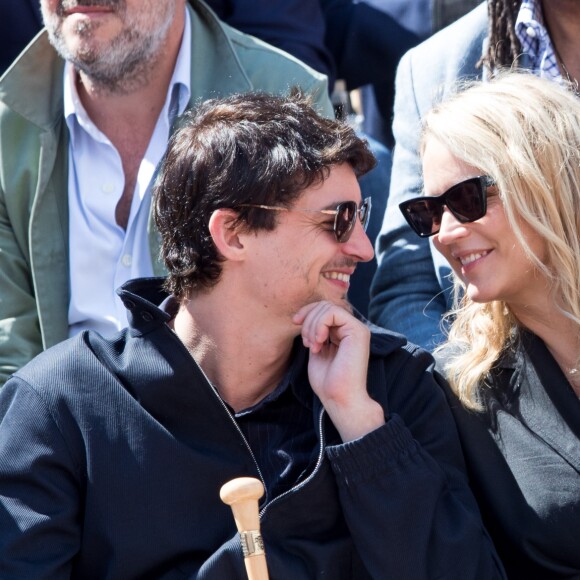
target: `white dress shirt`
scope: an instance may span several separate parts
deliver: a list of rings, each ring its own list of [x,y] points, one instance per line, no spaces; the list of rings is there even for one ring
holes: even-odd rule
[[[69,63],[65,69],[64,82],[64,112],[70,135],[68,187],[69,216],[70,298],[68,316],[70,337],[85,329],[93,329],[108,337],[127,325],[126,309],[114,291],[129,279],[153,274],[147,231],[151,200],[152,177],[165,151],[174,117],[184,111],[190,99],[191,24],[186,13],[184,34],[166,100],[139,170],[126,231],[118,225],[115,218],[116,206],[123,192],[125,182],[120,155],[108,138],[94,125],[80,101],[75,85],[75,72]]]

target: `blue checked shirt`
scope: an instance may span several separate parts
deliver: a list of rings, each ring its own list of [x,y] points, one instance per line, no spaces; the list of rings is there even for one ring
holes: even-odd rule
[[[547,29],[545,25],[540,0],[523,0],[516,20],[515,31],[522,47],[522,51],[528,54],[531,60],[531,70],[539,76],[551,80],[561,81],[562,77],[555,52]]]

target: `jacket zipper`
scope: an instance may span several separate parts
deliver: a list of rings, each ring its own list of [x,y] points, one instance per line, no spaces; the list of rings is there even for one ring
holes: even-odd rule
[[[268,498],[267,493],[267,489],[264,478],[257,461],[246,438],[223,400],[199,364],[193,358],[190,353],[174,331],[171,331],[173,336],[176,340],[181,348],[185,350],[193,363],[201,373],[205,379],[212,392],[217,399],[236,429],[245,445],[252,459],[264,488],[266,503]]]
[[[268,502],[268,490],[262,473],[252,450],[248,442],[232,414],[219,394],[201,367],[193,358],[185,346],[177,336],[173,330],[172,334],[181,348],[185,350],[195,366],[197,367],[205,379],[215,397],[216,397],[240,436],[244,444],[252,459],[265,491],[265,503],[259,514],[261,519],[268,507],[275,503],[285,496],[298,490],[305,486],[317,473],[322,462],[325,443],[323,429],[323,420],[325,412],[324,408],[321,409],[318,423],[318,430],[320,449],[316,464],[312,472],[308,477],[280,495]]]
[[[323,407],[320,412],[318,426],[318,430],[320,446],[320,449],[316,464],[311,474],[305,479],[286,491],[265,504],[263,508],[260,511],[260,519],[262,519],[267,509],[281,499],[289,494],[297,491],[306,485],[310,481],[312,480],[319,470],[323,458],[325,445],[323,427],[323,420],[325,412]]]
[[[258,463],[248,442],[232,414],[219,394],[199,365],[198,366],[212,391],[238,432],[244,443],[252,459],[264,488],[265,499],[266,503],[268,499],[268,495],[266,484]]]

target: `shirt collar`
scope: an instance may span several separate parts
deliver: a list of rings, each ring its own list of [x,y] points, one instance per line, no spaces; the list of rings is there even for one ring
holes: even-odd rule
[[[293,347],[289,367],[275,389],[253,406],[236,414],[236,416],[242,416],[246,414],[251,413],[275,401],[283,395],[289,388],[299,404],[311,410],[313,406],[313,392],[309,384],[307,372],[307,354],[306,350],[303,346],[301,336],[295,340]]]
[[[519,10],[515,25],[515,32],[521,44],[523,52],[527,53],[529,57],[532,71],[540,76],[553,80],[561,80],[561,75],[556,56],[543,16],[541,0],[523,0]]]
[[[168,116],[169,126],[173,124],[174,117],[182,114],[189,103],[191,92],[191,25],[189,12],[185,8],[185,25],[180,48],[170,83],[167,99],[162,113]],[[66,62],[64,77],[64,115],[71,134],[71,139],[74,145],[74,132],[73,128],[75,119],[95,140],[103,140],[87,113],[80,99],[76,86],[76,73],[72,63]]]

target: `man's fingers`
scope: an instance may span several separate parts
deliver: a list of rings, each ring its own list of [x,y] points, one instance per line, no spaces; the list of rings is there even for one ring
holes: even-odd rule
[[[318,306],[322,302],[313,302],[301,308],[293,317],[293,322],[296,324],[302,324],[308,314]]]
[[[349,312],[340,306],[324,301],[305,306],[300,310],[294,318],[294,322],[298,324],[301,319],[302,323],[302,328],[301,332],[303,340],[305,346],[309,348],[315,353],[319,352],[328,340],[334,341],[337,346],[342,338],[341,335],[351,327],[354,329],[359,323]]]

